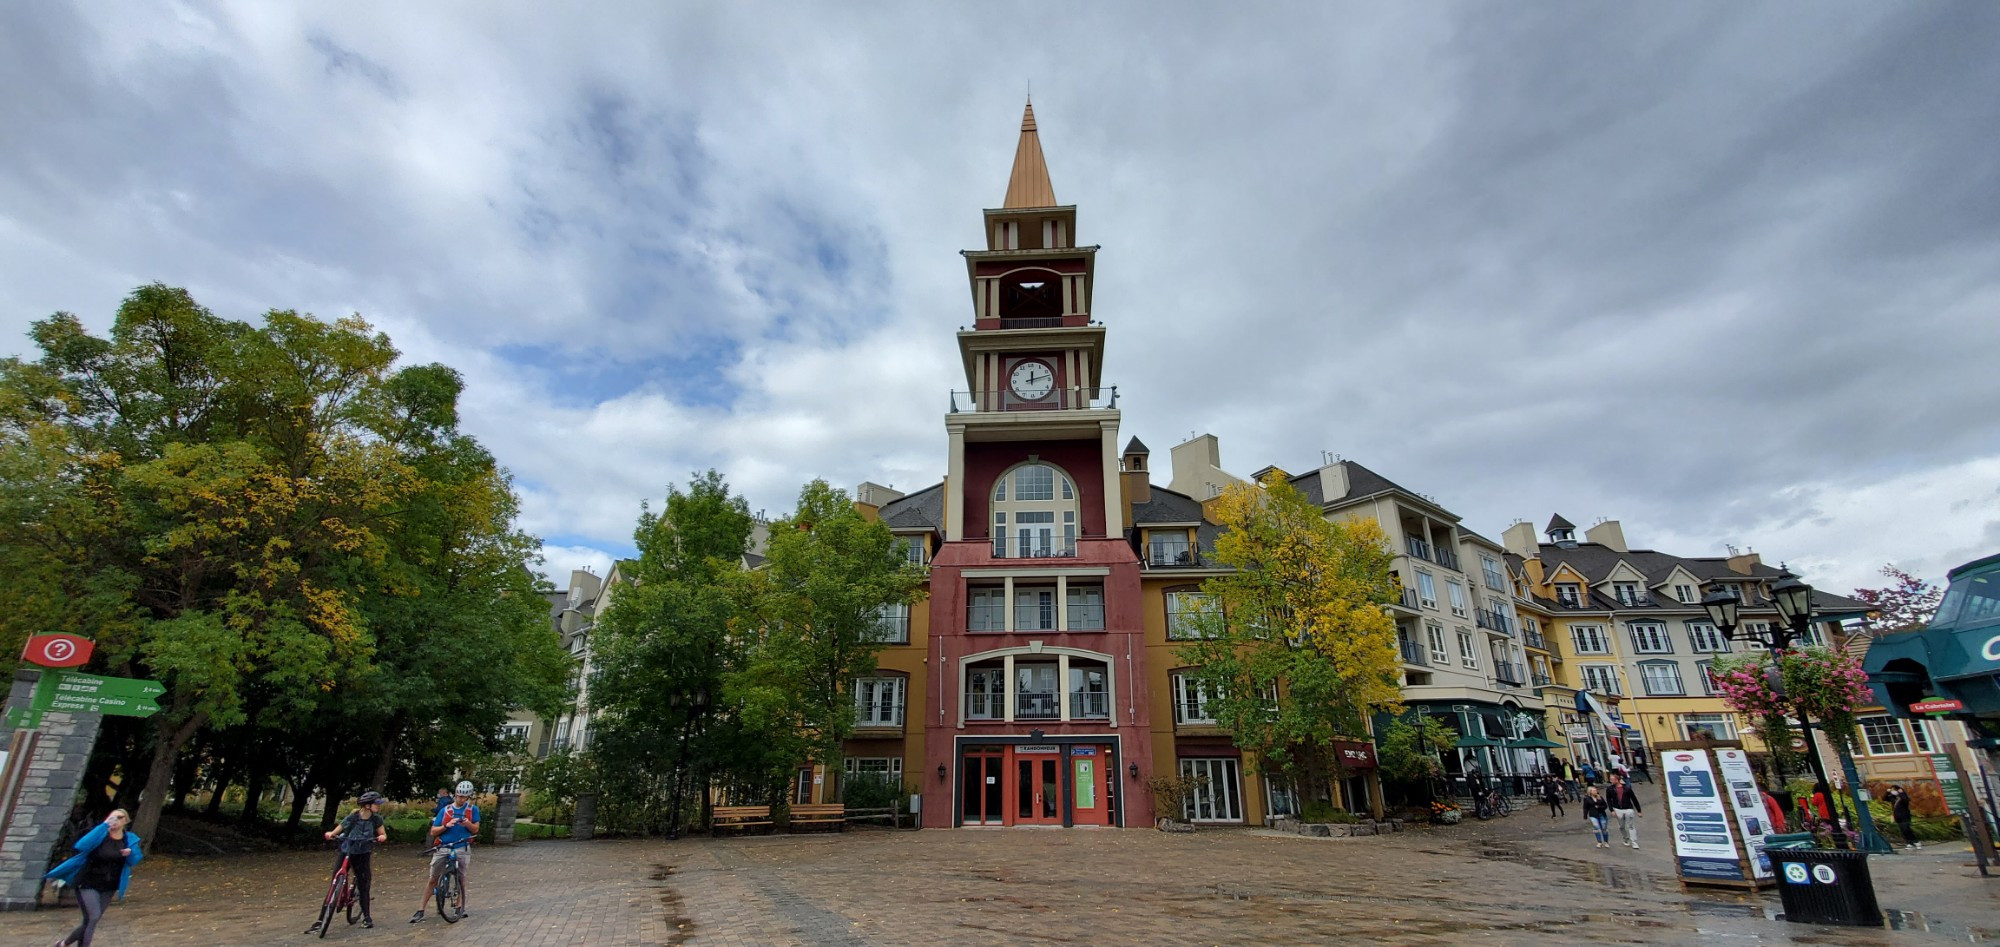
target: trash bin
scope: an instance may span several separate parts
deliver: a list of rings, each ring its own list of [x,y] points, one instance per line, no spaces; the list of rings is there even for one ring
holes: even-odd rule
[[[1814,835],[1808,831],[1799,833],[1785,833],[1771,834],[1764,837],[1766,851],[1775,850],[1788,850],[1811,849],[1816,848],[1816,841]]]
[[[1866,852],[1812,849],[1772,849],[1766,845],[1776,871],[1785,920],[1793,922],[1853,926],[1879,926],[1884,922],[1873,887]]]

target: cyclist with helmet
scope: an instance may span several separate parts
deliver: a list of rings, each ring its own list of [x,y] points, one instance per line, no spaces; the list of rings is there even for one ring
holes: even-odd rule
[[[425,917],[424,906],[444,867],[448,851],[456,851],[460,873],[468,872],[470,843],[477,836],[480,826],[480,809],[470,801],[475,786],[468,779],[457,783],[452,803],[439,810],[429,833],[436,848],[431,861],[428,879],[420,895],[419,907],[410,919],[411,924],[420,923]],[[466,914],[461,905],[457,915],[463,918]]]
[[[372,854],[375,844],[386,842],[386,832],[380,812],[384,797],[372,790],[363,793],[358,800],[358,807],[341,821],[338,826],[324,835],[327,840],[340,839],[340,852],[334,863],[334,871],[338,872],[342,858],[347,861],[358,894],[363,927],[373,928],[371,906]],[[318,932],[317,922],[307,933]]]

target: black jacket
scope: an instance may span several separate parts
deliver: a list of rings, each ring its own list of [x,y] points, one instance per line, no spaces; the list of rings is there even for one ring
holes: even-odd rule
[[[1629,784],[1620,784],[1609,789],[1604,794],[1609,807],[1615,809],[1629,809],[1635,812],[1643,811],[1639,803],[1638,797]]]

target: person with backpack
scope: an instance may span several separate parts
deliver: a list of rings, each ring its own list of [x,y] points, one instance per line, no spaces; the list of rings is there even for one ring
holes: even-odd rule
[[[385,797],[371,790],[359,796],[357,808],[348,814],[336,828],[323,834],[326,840],[340,839],[339,851],[334,862],[334,871],[338,872],[343,861],[347,863],[357,891],[362,917],[360,924],[366,928],[373,928],[371,904],[372,874],[372,854],[375,844],[387,842],[386,830],[380,809]],[[306,933],[318,933],[320,923],[316,922]]]
[[[470,780],[462,780],[457,785],[453,802],[437,812],[429,835],[435,846],[428,877],[419,901],[419,907],[410,919],[411,924],[421,923],[425,916],[424,905],[446,864],[449,852],[456,851],[460,873],[469,874],[470,844],[480,832],[480,808],[470,801],[474,788]],[[466,913],[461,905],[457,912],[457,917],[465,917]]]

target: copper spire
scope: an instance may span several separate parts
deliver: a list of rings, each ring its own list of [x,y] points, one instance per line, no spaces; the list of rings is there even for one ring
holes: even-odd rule
[[[1002,207],[1007,208],[1029,208],[1058,206],[1038,138],[1032,104],[1029,100],[1022,120],[1021,133],[1005,198]]]

